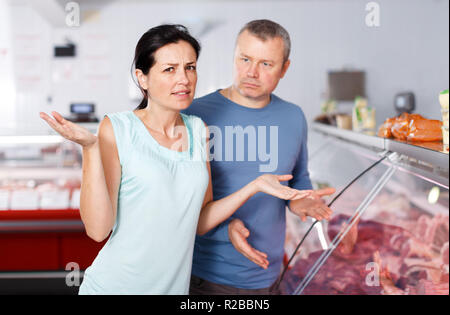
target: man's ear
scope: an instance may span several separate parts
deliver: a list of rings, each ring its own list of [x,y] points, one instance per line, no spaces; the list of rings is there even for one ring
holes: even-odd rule
[[[135,74],[137,78],[139,84],[142,89],[147,90],[148,88],[148,82],[146,75],[140,69],[136,69],[135,72]]]
[[[281,77],[282,78],[284,77],[290,65],[290,61],[288,58],[287,62],[286,60],[282,68]]]

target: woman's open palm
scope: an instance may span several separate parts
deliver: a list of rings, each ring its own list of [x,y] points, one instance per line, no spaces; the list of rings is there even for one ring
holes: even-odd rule
[[[63,137],[69,140],[79,144],[85,147],[89,147],[97,142],[97,137],[86,129],[63,118],[60,114],[56,112],[52,112],[54,119],[45,113],[41,112],[40,117],[47,122],[50,127],[51,127]]]
[[[305,198],[309,196],[313,192],[310,190],[306,190],[302,191],[285,186],[280,183],[292,179],[292,175],[281,175],[265,174],[258,177],[256,181],[259,191],[272,195],[281,199],[288,200],[295,200]]]

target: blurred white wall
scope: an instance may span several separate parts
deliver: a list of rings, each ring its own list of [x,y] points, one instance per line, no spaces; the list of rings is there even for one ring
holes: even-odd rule
[[[19,114],[20,124],[38,128],[43,125],[38,118],[37,111],[49,111],[55,109],[67,115],[70,102],[95,102],[100,118],[104,113],[132,109],[136,104],[130,100],[130,70],[135,46],[140,36],[149,28],[165,22],[193,25],[198,21],[215,24],[211,31],[199,37],[202,47],[198,70],[199,76],[197,96],[228,86],[231,81],[232,60],[235,37],[241,27],[252,19],[267,18],[282,24],[290,32],[293,42],[291,67],[276,91],[279,96],[301,106],[310,120],[318,113],[326,87],[327,71],[348,68],[360,69],[367,71],[367,87],[369,102],[377,108],[378,125],[387,117],[395,115],[393,104],[394,94],[411,89],[416,95],[418,112],[430,118],[440,119],[438,92],[449,87],[449,2],[445,0],[378,0],[381,11],[381,26],[372,28],[366,25],[366,4],[371,1],[357,0],[346,0],[248,1],[113,1],[105,5],[100,1],[80,1],[82,15],[80,27],[53,27],[26,3],[12,6],[14,43],[16,48],[27,44],[34,52],[24,56],[16,55],[16,81],[18,96],[15,105]],[[78,44],[78,57],[51,59],[53,44],[64,44],[66,37]],[[27,65],[26,58],[38,61]]]
[[[13,55],[11,14],[9,5],[7,0],[0,0],[0,115],[1,119],[0,130],[15,128],[15,123],[16,119],[15,114],[15,98],[16,94],[15,87],[15,81],[13,65]]]

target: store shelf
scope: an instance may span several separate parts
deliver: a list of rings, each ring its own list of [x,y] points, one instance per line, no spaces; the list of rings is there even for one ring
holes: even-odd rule
[[[45,168],[14,168],[0,167],[0,179],[9,179],[9,178],[18,180],[25,179],[41,180],[54,179],[81,179],[82,172],[81,168],[63,168],[65,167],[57,168],[53,167]]]
[[[0,220],[61,220],[70,220],[68,219],[77,220],[81,220],[79,210],[77,209],[58,209],[56,210],[29,210],[31,211],[23,210],[0,210]]]
[[[311,128],[315,131],[320,132],[324,134],[329,135],[348,141],[362,145],[366,147],[375,148],[380,150],[384,150],[385,146],[384,139],[382,138],[372,136],[361,133],[357,133],[352,131],[341,129],[331,126],[319,123],[313,123]]]
[[[365,147],[374,148],[398,153],[412,159],[426,163],[431,166],[436,167],[448,173],[449,169],[449,154],[436,150],[431,149],[436,147],[435,145],[430,148],[426,147],[421,144],[416,144],[398,141],[391,139],[386,139],[375,136],[368,135],[347,130],[339,129],[335,127],[318,123],[313,123],[311,128],[315,131],[347,141],[352,142]]]
[[[81,220],[79,210],[68,209],[66,210],[35,210],[31,211],[21,210],[14,210],[0,211],[0,233],[36,232],[84,232],[84,227]]]
[[[22,125],[15,128],[2,128],[0,125],[0,145],[7,143],[11,143],[15,144],[20,143],[25,143],[29,144],[36,143],[59,143],[63,141],[63,138],[58,134],[42,120],[42,124],[40,120],[38,124],[30,125]],[[93,133],[97,133],[99,123],[76,123],[76,124],[85,128]]]
[[[429,164],[437,167],[448,172],[449,168],[449,155],[445,153],[438,151],[429,149],[422,146],[415,145],[390,139],[385,139],[385,150],[395,152],[409,157]]]

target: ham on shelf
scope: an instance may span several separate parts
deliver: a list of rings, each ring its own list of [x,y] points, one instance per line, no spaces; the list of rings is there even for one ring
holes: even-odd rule
[[[442,141],[442,122],[438,120],[429,120],[418,114],[412,114],[404,113],[398,117],[387,119],[383,125],[379,128],[378,135],[379,137],[388,138],[393,138],[404,141],[431,142]]]

